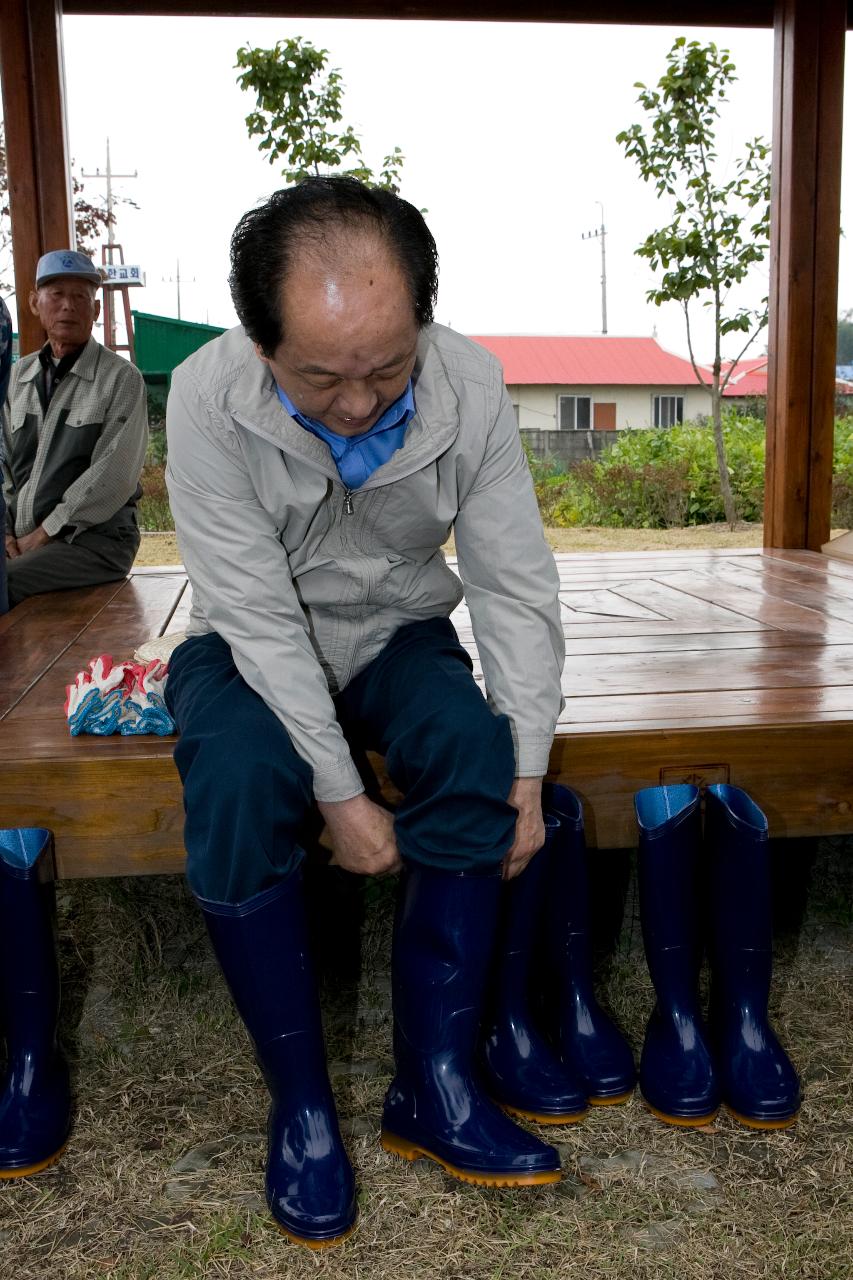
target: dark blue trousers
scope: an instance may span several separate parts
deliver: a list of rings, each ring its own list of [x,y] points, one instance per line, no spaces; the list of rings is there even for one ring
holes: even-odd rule
[[[448,619],[434,619],[402,627],[378,656],[335,699],[338,721],[356,757],[368,749],[384,755],[388,775],[403,797],[395,813],[396,838],[402,858],[428,866],[460,871],[495,867],[514,839],[515,810],[506,802],[516,769],[508,720],[492,712],[471,675],[471,662]],[[319,816],[313,802],[312,769],[296,752],[282,723],[239,674],[228,646],[216,633],[187,640],[171,656],[166,700],[181,732],[174,758],[184,785],[187,876],[197,896],[218,902],[241,903],[289,875],[302,860],[304,844],[319,832]]]

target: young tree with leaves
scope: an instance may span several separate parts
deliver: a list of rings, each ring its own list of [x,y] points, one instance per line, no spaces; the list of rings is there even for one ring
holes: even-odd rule
[[[363,161],[361,142],[351,126],[340,127],[343,115],[341,103],[344,87],[339,69],[326,70],[329,52],[318,48],[299,37],[278,42],[272,49],[242,47],[237,53],[237,67],[243,71],[236,79],[242,90],[256,94],[256,109],[245,118],[250,137],[259,137],[258,149],[269,152],[269,164],[285,161],[281,171],[289,183],[333,171],[356,178],[369,185],[398,193],[404,156],[398,146],[385,158],[378,176]],[[342,167],[350,160],[352,167]]]
[[[716,126],[731,83],[737,78],[728,51],[679,37],[667,56],[667,70],[653,90],[638,82],[639,101],[649,117],[648,131],[636,123],[616,136],[627,156],[635,161],[645,182],[653,182],[659,195],[671,199],[674,218],[665,226],[649,235],[635,251],[663,275],[646,297],[657,305],[673,301],[683,307],[690,359],[698,380],[709,389],[719,476],[726,518],[731,525],[738,519],[726,461],[722,422],[722,397],[737,363],[767,324],[767,298],[756,309],[734,303],[730,295],[769,251],[770,146],[758,137],[750,139],[728,178],[722,171],[716,147]],[[696,361],[690,322],[690,303],[699,300],[712,312],[715,345],[710,379]],[[731,334],[744,335],[746,340],[724,374],[722,370],[721,341]]]

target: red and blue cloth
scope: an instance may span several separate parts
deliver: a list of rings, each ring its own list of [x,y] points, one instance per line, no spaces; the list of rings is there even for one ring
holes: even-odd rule
[[[163,694],[169,665],[158,658],[146,664],[133,661],[114,663],[111,655],[101,655],[89,661],[88,669],[78,673],[73,684],[66,686],[65,713],[72,737],[84,733],[99,735],[119,734],[124,735],[148,734],[167,735],[175,732],[175,723],[165,706]]]

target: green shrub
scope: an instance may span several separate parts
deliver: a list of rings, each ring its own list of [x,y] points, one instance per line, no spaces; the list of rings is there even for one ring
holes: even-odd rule
[[[615,527],[676,527],[724,520],[712,427],[705,422],[662,429],[631,430],[619,433],[615,443],[596,460],[575,464],[562,476],[553,476],[537,486],[544,521],[562,525],[585,524]],[[739,518],[757,522],[762,518],[764,483],[764,426],[757,421],[730,416],[724,424],[728,464]]]
[[[143,491],[143,496],[138,505],[138,516],[140,528],[146,531],[161,531],[174,530],[174,522],[170,508],[164,475],[165,467],[161,464],[146,464],[143,468],[141,480]]]
[[[167,457],[167,444],[165,424],[156,425],[149,423],[149,440],[146,455],[146,465],[164,465]]]

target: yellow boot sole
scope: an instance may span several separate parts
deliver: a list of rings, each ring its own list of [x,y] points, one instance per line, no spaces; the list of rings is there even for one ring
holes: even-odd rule
[[[62,1147],[49,1157],[41,1161],[28,1166],[6,1169],[0,1167],[0,1180],[9,1180],[27,1177],[46,1169],[58,1161],[66,1149],[67,1142]]]
[[[339,1235],[322,1240],[316,1240],[300,1236],[284,1227],[281,1223],[273,1218],[273,1224],[278,1231],[294,1244],[302,1246],[314,1251],[318,1251],[340,1245],[350,1237],[356,1229],[357,1223],[355,1223],[344,1232]]]
[[[704,1116],[693,1118],[674,1116],[670,1115],[655,1108],[644,1100],[644,1104],[648,1111],[658,1119],[671,1126],[688,1128],[701,1127],[711,1123],[717,1118],[720,1108],[716,1108],[711,1112]]]
[[[799,1115],[799,1110],[791,1116],[778,1120],[770,1120],[764,1121],[746,1116],[726,1105],[726,1110],[739,1124],[752,1129],[769,1131],[786,1129],[792,1126],[797,1122]]]
[[[385,1151],[411,1161],[424,1157],[436,1163],[451,1176],[465,1183],[486,1187],[505,1188],[520,1186],[553,1184],[561,1180],[562,1175],[560,1170],[539,1173],[494,1175],[474,1173],[458,1168],[424,1147],[412,1144],[389,1132],[383,1131],[381,1135],[381,1145]]]

